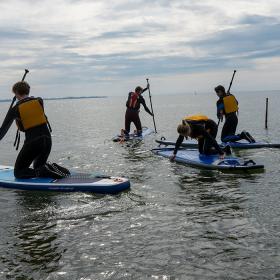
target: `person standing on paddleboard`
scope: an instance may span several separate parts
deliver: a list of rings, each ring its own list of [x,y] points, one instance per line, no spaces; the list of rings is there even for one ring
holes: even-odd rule
[[[131,92],[128,94],[128,98],[126,104],[127,110],[126,108],[125,121],[125,125],[124,136],[129,139],[129,135],[131,122],[133,122],[136,128],[138,136],[142,136],[142,126],[139,115],[140,109],[141,104],[142,104],[146,112],[153,116],[153,114],[149,109],[146,104],[145,100],[142,95],[142,93],[149,89],[149,83],[145,89],[141,88],[143,87],[138,86],[135,88],[135,92]]]
[[[221,142],[235,142],[244,139],[251,143],[255,142],[255,139],[251,136],[249,132],[243,131],[239,134],[235,134],[238,123],[238,119],[237,115],[238,109],[238,102],[235,97],[235,96],[229,93],[226,93],[225,89],[221,84],[214,88],[216,93],[219,98],[216,104],[217,108],[217,118],[222,122],[225,116],[225,122],[222,129],[221,136]]]
[[[191,138],[197,139],[199,152],[200,154],[207,155],[219,154],[221,159],[223,159],[225,154],[226,153],[230,154],[231,153],[229,145],[223,150],[222,150],[215,139],[217,134],[218,128],[217,124],[206,116],[202,115],[191,115],[193,116],[188,116],[183,119],[181,124],[178,125],[177,130],[179,136],[176,142],[173,154],[170,159],[173,160],[175,159],[177,152],[182,143],[185,137],[187,140],[189,136]]]
[[[13,86],[12,90],[18,101],[15,106],[10,108],[0,128],[0,141],[6,134],[15,119],[18,129],[14,145],[18,147],[20,139],[20,131],[25,132],[25,140],[22,148],[17,157],[14,168],[14,177],[19,178],[48,177],[57,179],[65,177],[65,175],[58,171],[52,170],[53,168],[50,164],[46,164],[51,150],[52,142],[50,133],[51,129],[47,118],[44,112],[44,107],[42,98],[29,97],[30,87],[28,83],[24,81],[20,81]],[[29,168],[32,163],[34,168]]]

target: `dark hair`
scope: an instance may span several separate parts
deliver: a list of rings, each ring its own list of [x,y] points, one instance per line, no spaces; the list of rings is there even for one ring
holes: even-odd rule
[[[216,88],[215,86],[215,92],[222,91],[224,93],[225,93],[225,89],[224,86],[220,85],[219,84]]]
[[[20,81],[14,84],[12,89],[13,93],[16,93],[22,96],[25,95],[29,95],[30,89],[30,87],[28,83],[24,81]]]
[[[135,92],[138,92],[143,91],[143,88],[139,86],[138,85],[135,89]]]

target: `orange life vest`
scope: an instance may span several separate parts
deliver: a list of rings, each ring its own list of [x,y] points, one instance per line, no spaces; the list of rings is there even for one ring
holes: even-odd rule
[[[199,114],[196,115],[193,115],[187,116],[183,118],[183,123],[189,121],[206,121],[210,119],[207,116]]]
[[[225,113],[227,114],[231,113],[239,111],[238,110],[238,103],[234,95],[230,94],[223,97],[224,109]]]
[[[48,123],[47,119],[45,115],[43,107],[37,98],[33,98],[31,99],[23,102],[18,105],[19,119],[16,120],[17,125],[19,129],[19,130],[24,131],[37,126]]]

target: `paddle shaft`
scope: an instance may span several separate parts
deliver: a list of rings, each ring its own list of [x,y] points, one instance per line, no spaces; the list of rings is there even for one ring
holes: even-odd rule
[[[150,88],[149,83],[149,79],[148,78],[146,79],[149,92],[149,96],[151,107],[151,111],[153,115],[153,121],[154,125],[155,133],[157,133],[155,121],[154,115],[152,102]]]
[[[237,70],[234,70],[230,84],[228,90],[227,89],[227,94],[231,93],[230,92],[231,87],[233,82],[236,71]],[[219,118],[218,123],[218,127],[221,121],[221,118]]]
[[[16,96],[14,96],[10,105],[9,110],[13,107],[13,105],[16,100]],[[26,76],[29,72],[29,70],[27,69],[25,69],[25,72],[23,76],[21,81],[25,81],[24,80]]]
[[[266,98],[266,104],[265,119],[265,129],[268,129],[268,98]]]
[[[233,81],[236,71],[235,69],[233,73],[233,74],[229,87],[227,91],[227,93],[230,93],[230,91]]]

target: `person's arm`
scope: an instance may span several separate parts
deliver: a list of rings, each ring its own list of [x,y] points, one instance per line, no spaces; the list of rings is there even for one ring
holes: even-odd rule
[[[13,108],[9,110],[3,122],[1,127],[0,128],[0,140],[2,140],[2,139],[6,134],[11,126],[15,118],[16,118],[15,107],[13,107]]]
[[[129,105],[130,95],[131,97],[132,92],[129,92],[128,97],[126,103],[126,107],[130,106]]]
[[[143,93],[148,89],[149,89],[148,85],[144,90],[143,88],[141,95]]]
[[[173,154],[170,158],[171,162],[172,161],[175,159],[177,152],[181,145],[184,139],[184,136],[180,135],[179,136],[177,139],[173,153]]]
[[[217,102],[216,107],[217,105],[217,117],[218,119],[222,119],[223,117],[224,108],[224,104],[222,99],[219,99]]]
[[[178,150],[183,142],[184,138],[184,136],[180,135],[179,135],[175,144],[175,146],[173,154],[176,155]]]
[[[147,106],[145,101],[143,97],[141,96],[140,95],[139,100],[140,102],[143,106],[146,112],[150,114],[152,117],[153,115]]]

